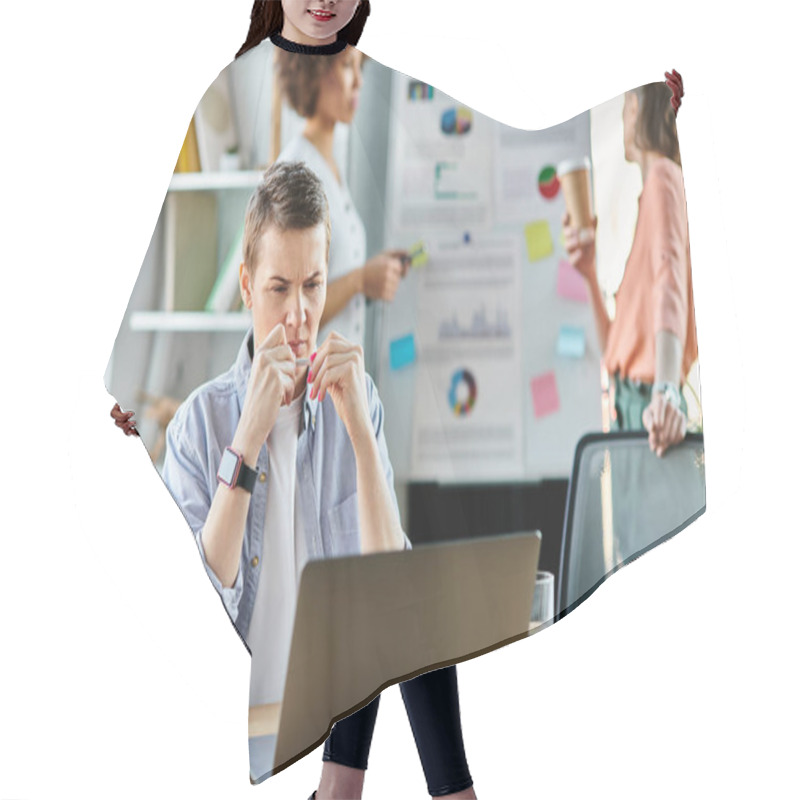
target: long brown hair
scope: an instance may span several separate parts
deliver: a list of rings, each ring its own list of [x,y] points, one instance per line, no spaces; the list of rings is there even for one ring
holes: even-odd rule
[[[256,46],[275,33],[281,33],[284,23],[284,18],[281,0],[254,0],[251,15],[250,27],[245,41],[235,56],[237,58]],[[345,38],[350,45],[354,46],[358,43],[368,16],[370,12],[370,0],[360,0],[353,17],[350,21],[338,34],[338,38]]]
[[[638,114],[635,128],[634,141],[637,147],[644,151],[655,151],[681,165],[676,123],[676,115],[671,104],[672,92],[665,82],[656,82],[637,87],[634,91],[638,100]]]

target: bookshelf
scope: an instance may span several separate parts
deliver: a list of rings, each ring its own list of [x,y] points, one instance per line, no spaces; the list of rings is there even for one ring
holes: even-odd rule
[[[251,325],[251,314],[245,310],[232,310],[240,300],[238,288],[238,266],[241,259],[240,240],[247,203],[264,172],[255,170],[173,173],[153,236],[117,343],[111,380],[115,395],[124,406],[136,410],[140,434],[159,467],[163,453],[164,420],[154,419],[147,413],[158,407],[158,398],[181,401],[192,389],[225,370],[235,358],[244,335]],[[220,276],[228,276],[223,293],[224,308],[212,311],[211,298]],[[144,406],[144,397],[156,399],[156,405]]]
[[[159,464],[165,418],[158,416],[159,401],[183,401],[194,388],[228,369],[235,359],[252,318],[249,312],[242,310],[237,278],[246,205],[270,160],[274,122],[265,111],[275,105],[272,45],[255,49],[227,66],[208,88],[191,118],[135,285],[117,335],[105,375],[106,386],[123,408],[134,410],[143,442]]]

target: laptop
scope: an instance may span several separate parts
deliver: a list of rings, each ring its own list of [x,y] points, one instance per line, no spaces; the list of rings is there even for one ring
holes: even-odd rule
[[[389,685],[433,669],[454,664],[527,636],[542,534],[534,531],[415,546],[409,550],[309,561],[302,572],[282,704],[250,708],[250,750],[251,782],[258,783],[298,760],[323,742],[331,722],[357,711]]]

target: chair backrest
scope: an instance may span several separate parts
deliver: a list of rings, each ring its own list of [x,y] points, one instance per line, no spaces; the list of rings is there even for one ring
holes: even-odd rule
[[[643,553],[679,532],[705,511],[706,503],[703,435],[689,433],[683,442],[671,448],[660,458],[650,451],[646,431],[586,435],[578,442],[569,486],[561,552],[559,590],[556,616],[558,620],[582,602],[611,574]]]

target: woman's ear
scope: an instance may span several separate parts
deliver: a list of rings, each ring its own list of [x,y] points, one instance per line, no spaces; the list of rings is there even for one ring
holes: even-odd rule
[[[250,273],[243,261],[239,268],[239,277],[240,291],[244,304],[248,309],[252,309],[252,285]]]

